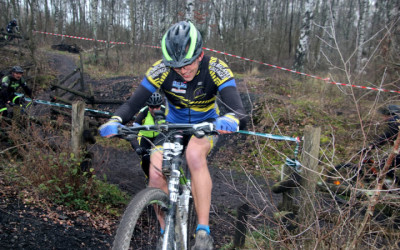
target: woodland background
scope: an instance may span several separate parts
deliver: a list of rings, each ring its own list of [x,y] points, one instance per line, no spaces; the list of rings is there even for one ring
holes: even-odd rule
[[[171,0],[133,0],[129,1],[101,0],[84,1],[70,0],[0,0],[0,25],[5,28],[9,21],[16,17],[23,39],[2,48],[0,64],[2,70],[16,64],[31,64],[30,81],[36,93],[48,92],[50,83],[57,80],[56,74],[50,70],[47,56],[52,44],[77,45],[81,50],[85,74],[99,81],[94,92],[100,95],[108,93],[126,97],[130,93],[113,93],[102,86],[122,76],[131,77],[128,89],[137,86],[150,64],[161,57],[159,47],[161,37],[170,25],[180,20],[191,20],[203,35],[204,47],[250,59],[254,62],[206,50],[206,54],[216,56],[227,62],[234,72],[240,92],[252,97],[248,105],[252,117],[248,130],[283,135],[302,136],[306,125],[322,127],[318,161],[324,172],[318,173],[323,186],[332,177],[348,183],[349,177],[328,171],[337,163],[351,161],[360,162],[357,152],[379,133],[382,123],[375,111],[380,107],[390,104],[399,104],[400,30],[400,0],[371,1],[367,0],[230,0]],[[350,196],[333,192],[308,194],[315,201],[309,221],[299,221],[290,216],[294,214],[272,217],[281,211],[270,189],[266,190],[249,177],[248,181],[260,192],[251,194],[263,201],[249,204],[254,213],[248,223],[247,248],[330,249],[371,249],[380,248],[397,249],[400,243],[398,188],[377,191],[389,195],[359,196],[360,192],[366,193],[379,187],[376,182],[367,187],[361,179],[349,184]],[[102,182],[78,175],[81,160],[69,155],[69,144],[64,147],[55,147],[42,140],[35,141],[33,135],[53,135],[60,132],[66,138],[69,132],[45,124],[39,128],[31,126],[22,133],[16,127],[10,138],[12,146],[0,152],[5,156],[0,169],[7,187],[34,188],[33,195],[24,193],[24,202],[35,203],[33,197],[40,197],[39,203],[43,203],[43,197],[52,198],[51,202],[108,216],[118,216],[123,206],[124,195],[112,186],[108,186],[106,177]],[[267,183],[280,180],[280,168],[286,157],[293,157],[293,145],[257,137],[247,137],[245,142],[239,141],[233,150],[229,143],[219,148],[221,157],[213,162],[219,168],[226,167],[265,179]],[[273,68],[272,64],[326,79],[325,81]],[[126,146],[96,138],[98,145],[120,149]],[[35,31],[96,39],[91,41],[42,34]],[[383,159],[392,148],[373,151],[379,161]],[[41,171],[34,177],[30,168],[33,164],[42,166]],[[352,87],[329,84],[329,81],[357,85]],[[395,91],[391,92],[357,88],[363,86]],[[103,190],[110,199],[101,204],[96,197],[104,197]],[[25,154],[13,154],[15,147]],[[236,190],[246,199],[246,191]],[[231,249],[232,245],[228,244],[220,248]],[[114,44],[110,42],[122,42],[128,44]],[[57,122],[62,123],[62,118],[58,117]]]
[[[360,73],[374,69],[374,78],[367,77],[369,84],[374,85],[392,83],[391,70],[396,64],[399,5],[398,1],[392,0],[371,1],[367,0],[351,1],[333,0],[329,1],[309,0],[287,0],[283,1],[265,0],[234,0],[230,1],[202,0],[198,1],[134,0],[129,1],[101,0],[84,1],[70,0],[35,0],[23,1],[13,0],[7,1],[1,0],[0,7],[4,14],[0,18],[0,22],[5,26],[12,18],[16,18],[24,34],[32,35],[35,30],[97,39],[109,41],[125,42],[131,45],[116,46],[117,61],[122,62],[126,56],[131,65],[140,64],[142,58],[148,58],[152,53],[142,45],[158,46],[162,36],[171,24],[184,19],[192,20],[203,36],[205,47],[284,67],[302,70],[305,65],[307,72],[329,74],[337,81],[362,81]],[[94,49],[93,61],[99,60],[98,48],[106,47],[103,60],[105,64],[110,63],[109,52],[110,45],[80,41],[75,38],[72,42],[84,47]],[[226,57],[239,70],[246,70],[252,67],[267,68]],[[55,39],[44,35],[36,34],[38,43],[42,43],[49,39]],[[128,47],[131,53],[121,53]],[[389,77],[381,78],[384,71]]]

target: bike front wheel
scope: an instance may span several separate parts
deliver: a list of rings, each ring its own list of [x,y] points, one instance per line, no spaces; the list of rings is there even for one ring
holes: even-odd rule
[[[159,189],[155,188],[146,188],[137,194],[131,201],[125,211],[117,230],[112,249],[156,249],[159,240],[161,236],[160,229],[160,225],[157,219],[156,210],[166,211],[168,204],[168,197],[166,193]]]

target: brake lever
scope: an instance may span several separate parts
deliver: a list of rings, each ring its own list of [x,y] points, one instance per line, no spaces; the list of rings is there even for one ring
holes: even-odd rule
[[[193,134],[194,134],[196,138],[200,138],[199,139],[204,137],[205,136],[205,132],[202,130],[195,130]]]

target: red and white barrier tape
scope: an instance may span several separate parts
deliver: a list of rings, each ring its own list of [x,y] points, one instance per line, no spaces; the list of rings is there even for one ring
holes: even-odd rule
[[[400,91],[383,89],[382,88],[378,88],[356,85],[352,84],[340,83],[332,81],[328,78],[324,78],[317,76],[293,70],[278,66],[270,64],[265,63],[258,61],[243,57],[216,50],[203,47],[203,49],[217,53],[222,54],[240,59],[247,61],[249,61],[263,65],[286,71],[293,73],[311,77],[315,79],[321,80],[331,84],[351,87],[356,88],[378,91],[400,94]],[[95,39],[68,35],[56,34],[48,32],[36,31],[32,31],[34,32],[49,35],[59,36],[71,38],[78,39],[82,40],[95,41]],[[161,47],[157,46],[145,45],[138,45],[141,46],[160,49]],[[114,44],[120,44],[124,45],[129,43],[121,42],[108,42]],[[103,40],[97,40],[98,42],[107,43],[107,41]]]
[[[265,63],[247,58],[242,57],[234,55],[228,53],[215,50],[203,47],[203,49],[214,52],[237,58],[244,60],[253,62],[264,65],[279,69],[306,76],[321,80],[331,84],[339,85],[343,86],[347,86],[355,88],[367,89],[372,90],[386,92],[396,93],[400,94],[400,91],[390,90],[379,88],[370,87],[362,86],[351,84],[341,83],[330,81],[330,79],[328,78],[324,78],[317,76],[312,75],[301,72],[274,65]]]
[[[77,39],[91,41],[95,41],[95,39],[82,37],[66,35],[52,33],[48,32],[38,31],[32,31],[34,32],[49,35],[51,35],[65,37]],[[129,43],[121,42],[114,42],[111,41],[108,43],[113,44],[127,44]],[[97,40],[97,42],[106,43],[108,42],[104,40]]]

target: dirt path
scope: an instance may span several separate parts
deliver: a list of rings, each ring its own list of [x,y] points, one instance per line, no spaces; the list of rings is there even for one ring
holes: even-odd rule
[[[17,194],[10,198],[6,192],[0,191],[0,248],[57,249],[93,248],[100,249],[109,249],[114,231],[108,234],[87,225],[83,215],[74,216],[59,214],[63,219],[73,221],[72,225],[56,223],[49,218],[48,211],[34,207],[26,206],[17,199]],[[252,216],[256,216],[259,209],[265,208],[270,212],[279,197],[266,195],[268,191],[267,184],[262,178],[257,179],[247,176],[242,172],[234,170],[229,166],[224,166],[222,170],[213,163],[217,157],[232,157],[235,153],[240,154],[233,149],[229,156],[217,151],[209,159],[213,185],[211,217],[211,230],[217,249],[231,241],[234,234],[234,220],[237,208],[245,202],[258,209],[249,208],[248,213]],[[130,150],[118,150],[111,148],[105,148],[96,144],[88,149],[94,153],[94,167],[98,175],[106,174],[109,182],[117,185],[122,189],[132,195],[145,187],[144,176],[139,166],[139,157]],[[95,96],[101,96],[108,99],[120,97],[127,98],[133,85],[138,84],[141,79],[136,77],[120,77],[96,81],[89,79],[84,80],[92,83],[95,87]],[[59,71],[59,79],[71,72],[75,67],[72,58],[51,53],[50,60],[51,64]],[[224,135],[219,141],[216,148],[222,145],[235,145]],[[49,99],[49,93],[43,93],[38,98]],[[98,109],[113,111],[114,107],[104,107]],[[56,209],[50,209],[51,211],[57,213]],[[115,229],[116,223],[111,227]]]

